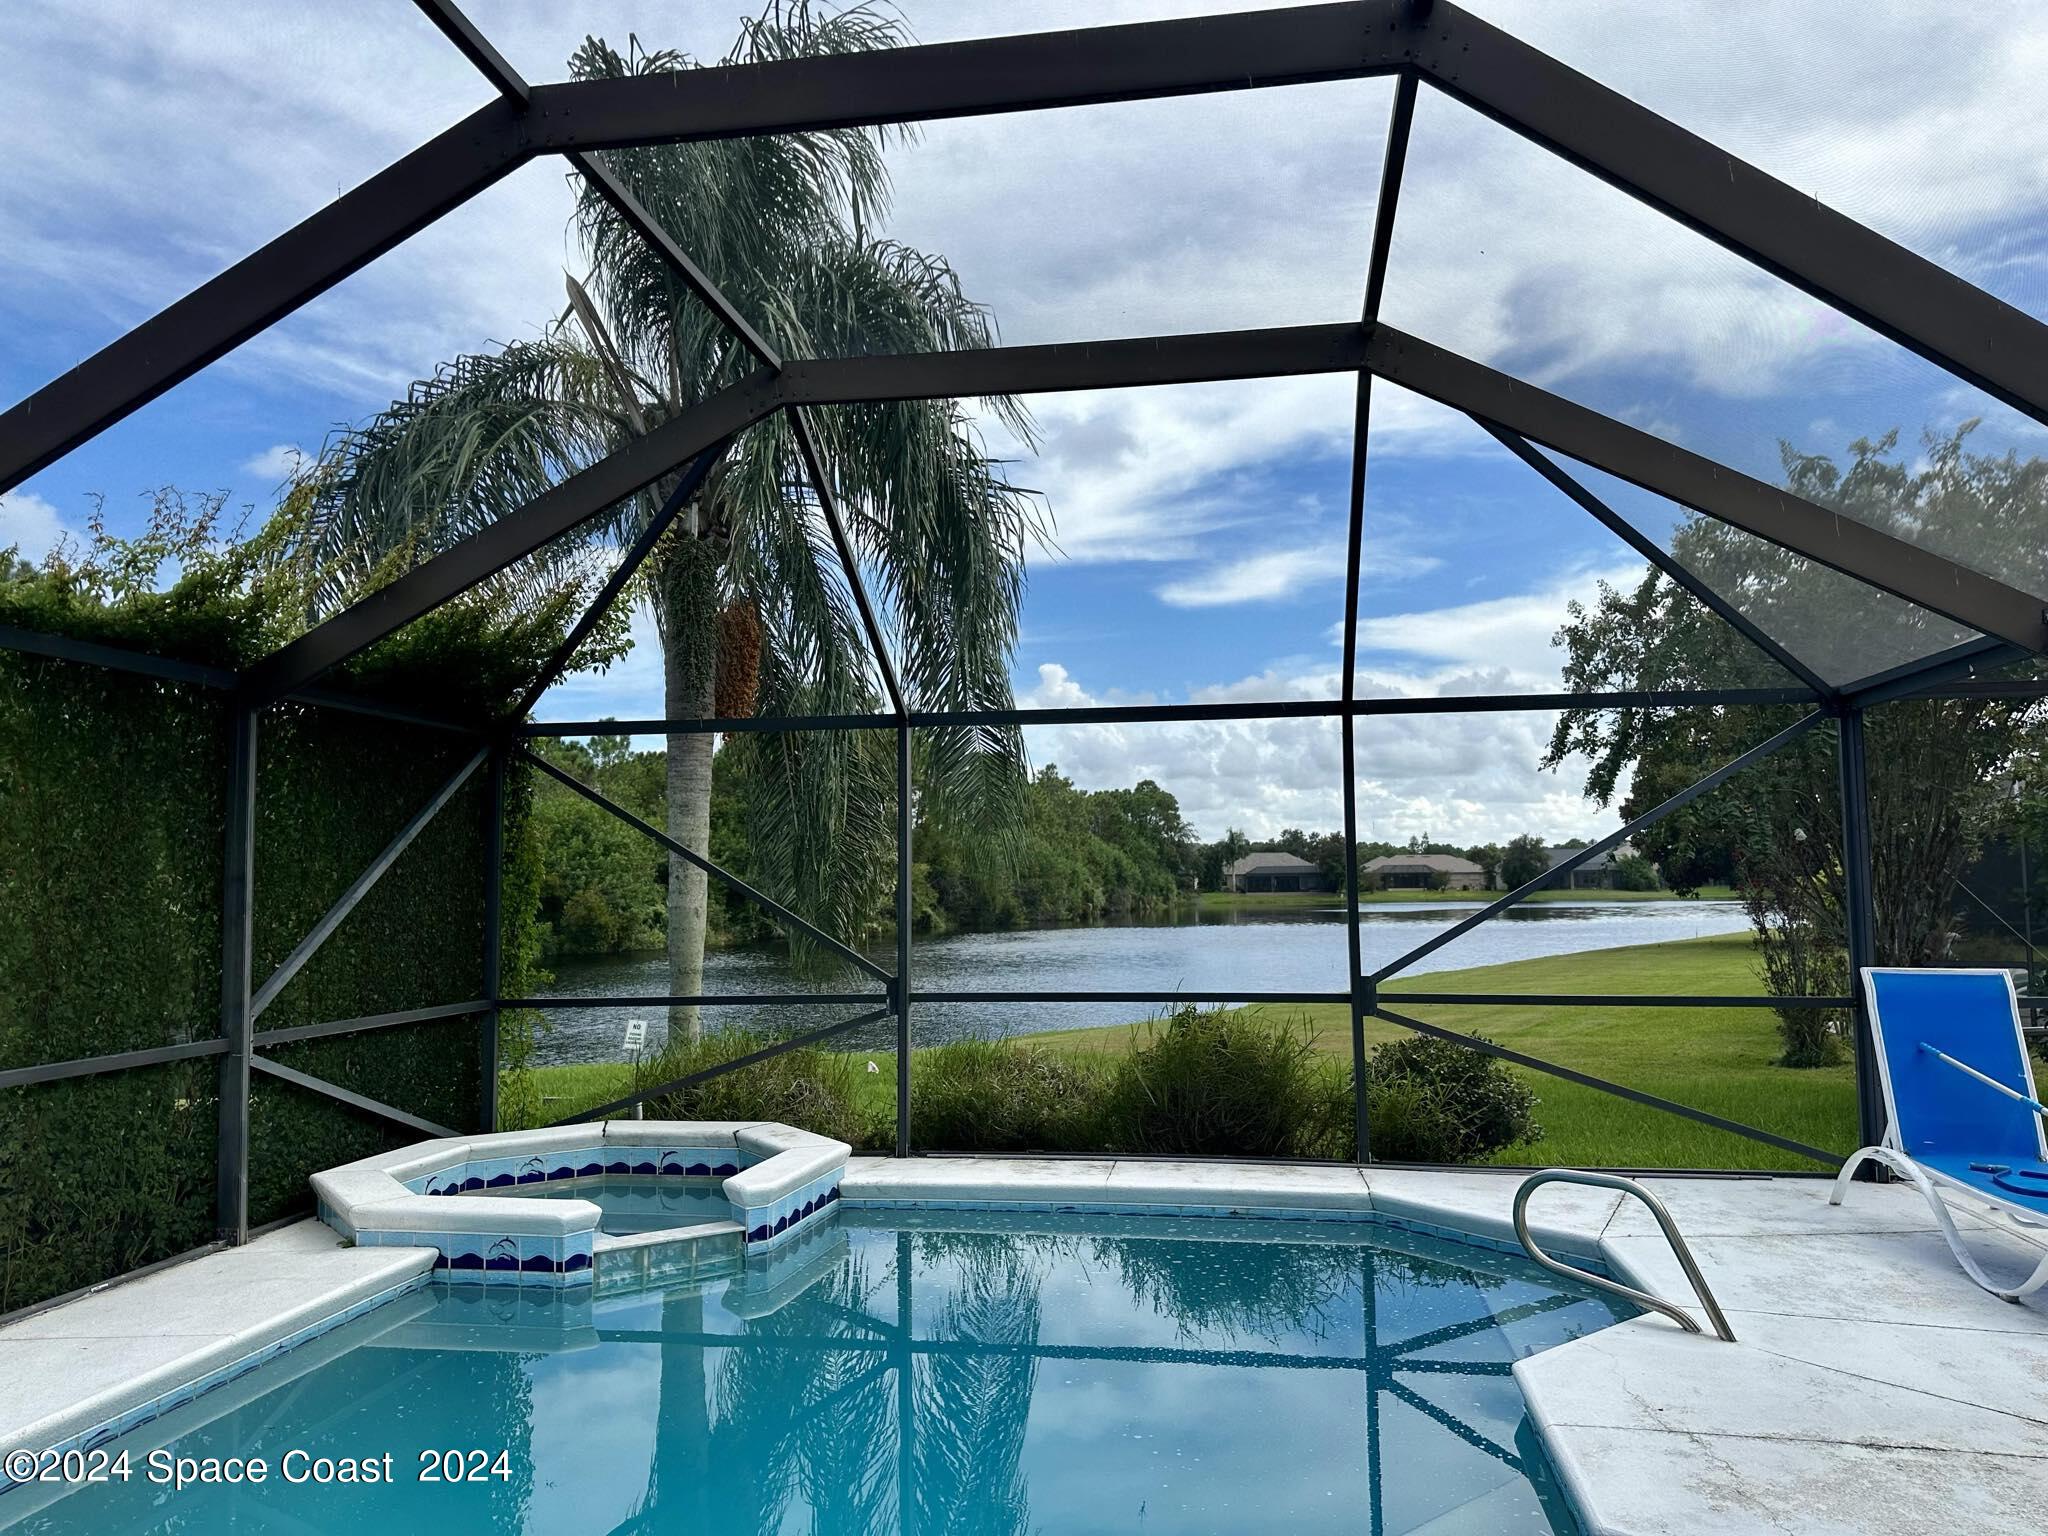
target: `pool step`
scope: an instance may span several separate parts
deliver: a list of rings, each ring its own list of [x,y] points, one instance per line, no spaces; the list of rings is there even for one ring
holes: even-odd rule
[[[728,1277],[740,1272],[744,1245],[744,1228],[730,1220],[628,1235],[598,1235],[593,1253],[595,1294],[600,1297]]]

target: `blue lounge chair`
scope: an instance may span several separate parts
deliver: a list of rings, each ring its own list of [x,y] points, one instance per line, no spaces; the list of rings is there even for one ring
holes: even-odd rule
[[[1839,1205],[1858,1167],[1875,1160],[1912,1183],[1926,1198],[1956,1259],[1978,1286],[2015,1303],[2048,1283],[2048,1256],[2016,1287],[1993,1282],[1967,1250],[1943,1198],[1944,1188],[1972,1197],[2025,1227],[2048,1225],[2048,1143],[2044,1143],[2043,1118],[2048,1109],[2038,1100],[2010,974],[2004,971],[1870,968],[1862,971],[1888,1119],[1883,1145],[1861,1148],[1845,1163],[1833,1186],[1830,1203]]]

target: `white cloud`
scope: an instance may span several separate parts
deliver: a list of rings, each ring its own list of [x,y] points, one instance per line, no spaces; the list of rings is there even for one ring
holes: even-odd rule
[[[1573,570],[1535,591],[1433,610],[1360,618],[1359,652],[1400,655],[1449,664],[1453,675],[1475,669],[1503,673],[1521,683],[1523,692],[1531,685],[1554,688],[1560,678],[1554,636],[1567,617],[1567,605],[1574,600],[1589,604],[1596,602],[1599,583],[1625,588],[1640,580],[1644,567],[1639,563],[1605,569]]]
[[[1155,591],[1160,600],[1174,607],[1210,607],[1264,601],[1290,596],[1308,587],[1340,582],[1345,572],[1345,551],[1341,545],[1326,544],[1279,550],[1211,566],[1198,573],[1166,583]]]
[[[254,476],[269,484],[280,483],[298,474],[308,457],[297,445],[279,443],[244,461],[240,467],[244,473]]]
[[[21,558],[38,563],[50,549],[67,537],[76,538],[76,531],[64,524],[56,508],[48,501],[33,492],[18,490],[0,498],[0,549],[16,547]]]

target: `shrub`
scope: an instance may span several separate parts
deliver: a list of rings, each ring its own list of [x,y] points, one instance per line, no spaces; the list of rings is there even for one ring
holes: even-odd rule
[[[1479,1162],[1511,1145],[1538,1140],[1544,1134],[1532,1115],[1537,1097],[1501,1060],[1449,1041],[1419,1036],[1382,1045],[1372,1055],[1367,1083],[1373,1156],[1380,1160],[1455,1163]]]
[[[846,1053],[801,1048],[647,1101],[648,1118],[715,1121],[777,1121],[861,1147],[887,1134],[864,1117],[856,1096],[857,1058]],[[635,1087],[682,1077],[757,1051],[775,1042],[770,1037],[743,1030],[728,1030],[693,1043],[675,1042],[657,1058],[642,1064],[636,1076]]]
[[[1313,1033],[1303,1022],[1276,1020],[1248,1011],[1202,1011],[1187,1006],[1160,1024],[1141,1026],[1130,1053],[1117,1062],[1105,1085],[1097,1118],[1097,1143],[1112,1150],[1173,1154],[1257,1156],[1342,1156],[1349,1140],[1349,1095],[1332,1092],[1332,1079],[1342,1075],[1314,1046]],[[1332,1123],[1332,1108],[1342,1102],[1342,1120]]]
[[[1639,893],[1659,889],[1659,877],[1655,866],[1645,857],[1632,853],[1617,857],[1613,864],[1615,889]]]
[[[922,1149],[958,1151],[1073,1150],[1084,1148],[1092,1132],[1093,1100],[1099,1090],[1097,1077],[1075,1062],[1037,1045],[962,1039],[913,1056],[912,1130],[915,1144]]]

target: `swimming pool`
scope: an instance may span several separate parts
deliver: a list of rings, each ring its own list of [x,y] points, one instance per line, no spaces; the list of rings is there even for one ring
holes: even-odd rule
[[[587,1291],[436,1285],[389,1304],[106,1446],[131,1452],[132,1474],[41,1505],[37,1487],[0,1495],[0,1528],[35,1533],[242,1529],[724,1533],[807,1529],[828,1536],[889,1532],[1324,1531],[1547,1533],[1574,1530],[1508,1370],[1514,1359],[1608,1325],[1622,1309],[1512,1256],[1372,1224],[842,1209],[834,1222],[765,1262],[709,1285],[590,1299]],[[146,1481],[147,1457],[265,1459],[266,1481],[167,1487]],[[390,1477],[390,1482],[307,1481],[325,1468]]]
[[[517,1198],[589,1200],[600,1209],[599,1231],[612,1235],[631,1235],[705,1223],[731,1221],[732,1211],[721,1179],[687,1179],[607,1174],[489,1193]]]

